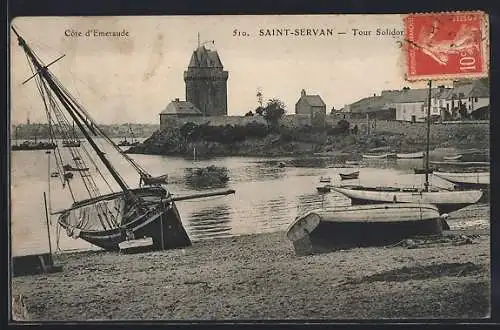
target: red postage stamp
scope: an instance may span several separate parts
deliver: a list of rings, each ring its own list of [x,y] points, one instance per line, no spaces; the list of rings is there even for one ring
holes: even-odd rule
[[[487,14],[480,12],[445,12],[446,13],[410,14],[404,18],[404,22],[406,38],[406,80],[441,79],[455,79],[488,76],[488,21]]]

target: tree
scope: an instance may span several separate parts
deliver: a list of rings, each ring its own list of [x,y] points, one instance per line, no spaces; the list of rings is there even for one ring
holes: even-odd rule
[[[262,116],[263,114],[264,108],[260,106],[255,109],[255,113]]]
[[[275,99],[269,99],[266,106],[263,110],[262,115],[264,117],[271,127],[275,128],[277,127],[280,120],[286,112],[285,107],[286,107],[284,103],[279,99],[277,98],[273,98]]]
[[[244,115],[246,116],[254,116],[253,112],[251,110]]]
[[[343,119],[337,123],[337,127],[338,131],[342,134],[346,134],[348,133],[350,128],[350,124],[347,120]]]

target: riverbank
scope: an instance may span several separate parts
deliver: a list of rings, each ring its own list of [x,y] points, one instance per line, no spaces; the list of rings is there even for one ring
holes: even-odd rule
[[[270,157],[300,155],[327,154],[344,154],[357,158],[363,153],[368,152],[375,148],[386,148],[395,152],[413,152],[425,150],[426,132],[424,123],[414,124],[388,121],[385,126],[378,122],[376,130],[367,135],[361,132],[356,134],[350,130],[343,131],[337,127],[313,128],[309,126],[299,127],[281,127],[271,132],[267,126],[260,124],[256,124],[244,126],[215,126],[203,125],[197,126],[189,122],[181,127],[157,131],[142,143],[127,150],[128,153],[198,157],[211,156],[265,156]],[[489,144],[489,126],[483,122],[479,124],[433,124],[431,131],[431,148],[455,148],[460,149],[483,148]]]
[[[131,255],[102,252],[89,252],[57,255],[56,262],[63,266],[63,272],[47,275],[17,277],[12,280],[13,295],[23,295],[29,320],[161,319],[165,320],[278,319],[431,318],[481,318],[489,315],[490,291],[490,242],[489,229],[479,228],[479,234],[469,227],[464,233],[473,239],[466,244],[432,244],[411,249],[402,244],[394,247],[360,248],[303,257],[296,257],[292,245],[283,232],[201,241],[188,248]],[[452,229],[471,216],[489,219],[489,207],[472,207],[455,213],[448,219]]]

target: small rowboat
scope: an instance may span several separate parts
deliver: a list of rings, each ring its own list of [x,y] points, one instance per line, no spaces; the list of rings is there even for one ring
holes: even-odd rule
[[[359,171],[355,171],[357,172],[354,172],[346,174],[339,173],[341,180],[357,179],[359,176]]]
[[[400,159],[416,159],[423,158],[424,156],[424,152],[416,152],[414,153],[400,153],[396,154],[396,157]]]
[[[436,206],[423,203],[387,203],[374,205],[348,206],[314,210],[299,216],[295,220],[289,227],[286,234],[288,239],[292,241],[297,255],[311,254],[317,252],[326,252],[341,249],[368,246],[376,246],[392,244],[413,236],[430,235],[439,235],[447,226],[445,217],[441,217]]]
[[[327,193],[331,191],[331,190],[330,186],[327,185],[318,187],[317,188],[318,193]]]
[[[385,159],[390,157],[392,155],[388,153],[383,153],[385,154],[363,154],[362,157],[366,159]]]
[[[358,204],[391,203],[389,202],[400,203],[414,203],[431,204],[437,206],[441,214],[456,211],[469,205],[477,203],[481,198],[483,194],[483,190],[468,190],[464,191],[456,190],[451,191],[447,190],[431,189],[428,191],[405,191],[398,187],[373,187],[346,185],[344,186],[331,186],[332,190],[350,198],[353,205]]]
[[[434,169],[430,168],[429,169],[421,168],[414,168],[414,173],[417,174],[422,174],[429,173],[429,174],[433,173]]]
[[[470,161],[472,162],[460,161],[431,161],[429,162],[433,165],[439,165],[462,166],[468,167],[472,166],[490,166],[490,162],[476,162]]]
[[[456,184],[463,185],[476,185],[479,187],[485,187],[489,186],[490,182],[490,171],[484,171],[482,172],[434,172],[435,175],[441,178]]]
[[[331,181],[331,177],[325,177],[321,176],[319,182],[322,183],[330,183]]]
[[[461,159],[463,155],[457,154],[459,155],[450,156],[446,156],[442,158],[445,160],[457,160]]]

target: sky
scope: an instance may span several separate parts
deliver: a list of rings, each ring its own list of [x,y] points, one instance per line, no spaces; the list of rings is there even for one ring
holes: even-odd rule
[[[258,106],[256,94],[258,89],[262,91],[264,99],[278,98],[285,102],[287,113],[293,114],[302,89],[309,94],[319,94],[327,105],[327,110],[338,108],[387,89],[399,89],[404,86],[425,87],[425,83],[409,83],[404,80],[404,55],[401,47],[402,35],[376,35],[377,30],[403,31],[402,15],[291,15],[217,16],[67,17],[18,17],[11,23],[46,64],[65,54],[64,58],[50,66],[51,70],[100,124],[131,123],[159,123],[159,113],[175,98],[185,99],[185,85],[183,77],[193,51],[197,48],[199,32],[201,42],[215,40],[215,46],[208,42],[205,47],[217,50],[225,70],[229,71],[228,88],[228,115],[242,115]],[[23,81],[32,75],[23,51],[11,32],[10,53],[11,59],[11,123],[24,123],[29,115],[31,122],[46,122],[43,105],[33,80],[23,85]],[[272,36],[260,36],[260,29],[265,31],[275,29],[302,29],[306,35]],[[113,37],[85,36],[88,30],[111,31],[126,31],[129,36]],[[331,29],[334,35],[320,36],[307,35],[307,28],[316,31]],[[354,35],[353,29],[371,31],[370,35]],[[81,36],[71,36],[71,32],[81,32]]]

